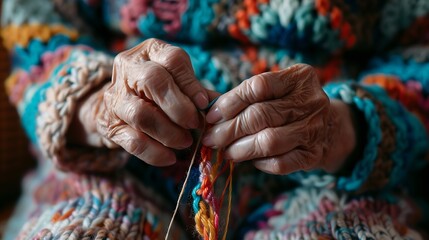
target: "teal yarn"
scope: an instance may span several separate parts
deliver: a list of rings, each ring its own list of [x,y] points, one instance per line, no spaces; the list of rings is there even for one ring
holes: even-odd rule
[[[377,155],[377,146],[381,141],[382,135],[381,137],[380,121],[374,104],[369,99],[361,99],[356,96],[349,84],[343,83],[330,83],[324,86],[324,90],[330,98],[340,99],[349,104],[354,104],[363,114],[367,122],[368,130],[366,139],[366,143],[363,154],[363,158],[357,163],[350,177],[339,177],[337,181],[337,187],[339,190],[354,191],[359,189],[369,176],[373,169],[373,165]]]
[[[215,14],[213,10],[214,5],[220,2],[220,0],[208,0],[204,1],[196,0],[188,0],[188,8],[182,16],[181,20],[182,28],[178,35],[179,39],[184,39],[188,38],[191,42],[198,43],[204,43],[209,41],[212,34],[208,28],[212,23],[215,17]]]
[[[229,77],[230,75],[224,72],[219,65],[219,63],[214,59],[212,54],[208,50],[204,50],[202,47],[196,46],[182,45],[178,45],[181,47],[187,52],[190,57],[191,61],[195,74],[198,80],[199,79],[210,83],[215,90],[221,93],[224,93],[230,89],[232,85]]]
[[[31,40],[27,47],[15,46],[14,50],[17,54],[14,54],[13,62],[13,66],[18,67],[25,71],[30,71],[31,67],[38,65],[40,65],[42,56],[44,53],[49,52],[55,51],[59,47],[72,44],[72,41],[67,36],[59,34],[54,36],[50,39],[48,43],[42,43],[39,39],[35,39]]]
[[[163,23],[158,19],[157,18],[153,12],[149,12],[146,16],[143,15],[139,18],[137,22],[137,26],[139,30],[143,35],[143,36],[147,36],[147,38],[154,37],[162,37],[166,35],[166,33],[163,28]]]
[[[46,90],[50,88],[55,81],[60,83],[64,80],[60,73],[61,70],[68,72],[72,70],[66,66],[76,60],[75,52],[85,53],[83,54],[89,55],[90,51],[89,50],[75,49],[71,48],[72,53],[70,54],[69,58],[55,66],[49,79],[47,79],[42,83],[36,84],[28,89],[26,91],[25,97],[22,102],[18,107],[18,111],[21,117],[21,124],[29,137],[32,143],[38,145],[38,137],[36,133],[37,124],[36,120],[39,113],[38,109],[39,103],[46,101]]]
[[[244,30],[244,34],[254,43],[279,47],[286,49],[305,51],[309,51],[309,49],[322,49],[328,52],[333,52],[344,47],[344,43],[339,37],[339,31],[331,28],[328,17],[317,14],[314,1],[300,2],[302,1],[273,1],[268,4],[259,4],[260,14],[251,16],[250,21],[251,25],[249,30]]]
[[[92,38],[88,36],[79,37],[76,41],[72,41],[69,37],[62,34],[58,34],[51,37],[47,43],[42,42],[40,39],[32,39],[26,47],[16,45],[14,48],[15,53],[12,60],[12,66],[28,72],[30,71],[32,67],[40,65],[42,60],[42,57],[45,53],[54,52],[60,47],[80,45],[90,46],[96,49],[104,49],[100,44],[94,42]]]
[[[424,155],[429,147],[429,139],[426,131],[419,119],[408,111],[399,103],[392,100],[387,94],[383,88],[376,86],[365,86],[364,84],[363,88],[383,104],[384,108],[390,117],[390,119],[394,124],[396,128],[396,140],[395,149],[391,156],[392,160],[394,161],[393,168],[390,175],[389,182],[389,187],[393,187],[396,186],[414,169],[423,167],[426,163],[424,160]]]
[[[198,195],[197,192],[201,187],[201,183],[198,183],[194,188],[192,191],[192,205],[194,213],[196,213],[200,210],[199,203],[201,200],[201,195]]]
[[[37,146],[38,145],[38,137],[36,133],[36,119],[39,113],[38,108],[39,103],[45,100],[45,91],[51,87],[53,83],[49,82],[44,83],[39,86],[35,90],[32,94],[27,93],[26,98],[22,101],[26,104],[22,104],[18,107],[18,111],[20,114],[21,120],[21,124],[31,142]]]
[[[386,92],[381,87],[364,85],[359,86],[372,95],[376,100],[380,102],[396,129],[395,136],[395,150],[390,154],[390,158],[393,162],[393,167],[390,173],[389,181],[386,188],[394,188],[401,184],[401,182],[412,169],[417,167],[415,163],[420,161],[429,147],[429,142],[427,134],[424,127],[418,119],[413,115],[405,110],[402,105],[390,99]],[[363,159],[358,162],[352,174],[349,178],[342,177],[338,178],[337,185],[338,189],[351,190],[357,190],[373,170],[373,163],[377,156],[377,146],[382,140],[379,118],[374,104],[368,99],[360,99],[353,95],[353,91],[348,89],[347,85],[339,83],[331,83],[324,88],[329,97],[341,99],[347,103],[353,103],[364,115],[367,122],[368,130],[366,144],[363,155]]]

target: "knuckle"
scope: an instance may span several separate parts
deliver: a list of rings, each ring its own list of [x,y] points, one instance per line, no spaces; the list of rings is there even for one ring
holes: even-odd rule
[[[266,92],[258,86],[260,85],[264,85],[259,83],[263,81],[264,80],[259,80],[264,78],[258,75],[243,81],[235,93],[240,100],[248,105],[249,105],[258,100],[261,93]]]
[[[146,39],[146,40],[142,42],[147,44],[150,45],[151,45],[158,42],[159,40],[155,38],[148,38],[150,39]]]
[[[262,104],[253,104],[248,107],[248,108],[243,114],[238,117],[243,120],[238,123],[242,131],[246,134],[252,134],[259,130],[260,130],[268,126],[268,122],[269,122],[271,117],[267,112],[267,111],[263,106]]]
[[[184,139],[184,135],[182,133],[178,133],[176,134],[172,134],[167,136],[162,139],[161,143],[165,146],[174,148],[182,143]]]
[[[274,153],[274,152],[278,152],[279,147],[281,146],[280,141],[280,140],[274,130],[269,129],[264,131],[259,135],[258,136],[257,140],[257,144],[256,144],[260,150],[261,154],[265,157],[266,157]]]
[[[313,78],[317,76],[315,69],[311,66],[307,64],[303,64],[302,63],[294,65],[297,69],[301,73]]]
[[[274,137],[270,137],[270,139],[268,140],[266,140],[264,156],[269,156],[267,155],[274,153],[272,152],[277,152],[280,146],[279,141],[278,139]],[[273,134],[266,134],[266,136],[270,136]]]
[[[132,104],[129,104],[126,108],[124,112],[125,117],[126,119],[130,119],[131,122],[141,122],[148,117],[145,116],[147,115],[145,114],[144,114],[141,107],[137,107]]]
[[[248,91],[254,99],[258,99],[265,96],[269,95],[272,91],[269,83],[270,79],[274,79],[268,76],[273,75],[270,73],[264,73],[266,74],[262,74],[255,76],[255,77],[248,85]]]
[[[148,146],[146,145],[148,145],[147,141],[138,140],[133,138],[129,139],[128,139],[125,144],[127,144],[130,152],[131,153],[136,156],[140,156],[144,154]]]
[[[127,55],[128,55],[125,50],[124,52],[122,52],[118,54],[114,57],[114,66],[121,66],[124,61],[126,61]]]
[[[150,38],[144,41],[143,40],[142,46],[144,46],[146,45],[148,50],[150,51],[157,52],[167,46],[169,46],[170,45],[158,39],[154,38]]]
[[[153,65],[154,66],[149,66],[148,70],[143,72],[141,76],[142,82],[143,85],[152,90],[156,90],[163,89],[167,87],[168,79],[170,76],[166,73],[162,67],[157,66]]]
[[[168,48],[168,52],[167,52],[169,56],[173,60],[182,61],[187,60],[185,61],[189,60],[189,56],[188,55],[182,48],[175,46],[170,45]]]

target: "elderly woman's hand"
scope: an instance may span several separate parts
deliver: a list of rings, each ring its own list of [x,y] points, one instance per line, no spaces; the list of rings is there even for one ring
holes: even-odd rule
[[[203,139],[203,143],[210,147],[225,147],[225,157],[236,162],[251,160],[257,168],[268,173],[285,174],[300,170],[307,170],[321,168],[330,171],[337,171],[355,146],[354,131],[349,111],[348,106],[339,101],[330,101],[324,92],[312,67],[300,64],[278,72],[265,73],[252,77],[219,98],[207,115],[207,121],[214,124]]]
[[[87,142],[93,146],[106,146],[112,148],[120,146],[130,153],[152,165],[159,166],[172,165],[177,160],[173,149],[182,149],[191,146],[193,140],[190,131],[200,125],[197,109],[206,107],[208,103],[208,94],[196,78],[188,55],[181,49],[155,39],[150,39],[129,50],[122,52],[115,58],[111,83],[88,98],[80,107],[78,118],[85,129],[86,134],[85,138],[73,136],[72,129],[70,139],[80,139]],[[96,122],[95,127],[91,122]]]

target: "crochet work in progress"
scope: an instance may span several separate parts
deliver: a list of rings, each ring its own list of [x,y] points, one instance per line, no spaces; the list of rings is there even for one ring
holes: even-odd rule
[[[226,216],[226,221],[222,239],[226,239],[228,229],[229,217],[231,211],[232,187],[233,162],[229,160],[226,164],[221,150],[217,150],[216,161],[212,164],[213,149],[201,145],[201,137],[206,130],[204,125],[204,131],[199,138],[185,179],[177,201],[176,207],[169,225],[165,239],[169,239],[169,233],[179,206],[184,191],[188,182],[189,177],[198,151],[200,151],[199,168],[199,176],[198,181],[192,192],[192,207],[195,217],[194,216],[196,232],[205,240],[212,240],[219,239],[220,223],[220,214],[225,196],[226,190],[229,189],[228,194],[228,204]],[[221,174],[225,172],[229,166],[230,171],[221,195],[216,198],[215,189],[216,180],[220,179]],[[215,99],[209,106],[216,100]]]
[[[203,146],[201,150],[201,162],[199,167],[200,175],[199,182],[192,191],[193,203],[193,208],[195,215],[196,230],[203,239],[208,240],[219,239],[220,218],[220,214],[225,196],[226,191],[229,187],[228,196],[228,206],[226,216],[226,221],[224,229],[224,233],[222,239],[226,239],[231,208],[232,188],[233,161],[229,161],[225,164],[223,156],[219,150],[215,161],[213,165],[210,160],[212,153],[212,149]],[[216,181],[223,172],[225,172],[228,167],[230,168],[230,173],[228,177],[224,188],[219,198],[216,198],[214,190]]]

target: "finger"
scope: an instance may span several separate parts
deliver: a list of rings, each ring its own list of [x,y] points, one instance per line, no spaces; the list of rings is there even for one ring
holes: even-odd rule
[[[173,46],[157,39],[150,39],[145,41],[146,47],[143,48],[150,60],[156,62],[162,66],[172,75],[174,80],[185,95],[189,97],[192,101],[199,109],[203,109],[208,105],[209,99],[207,93],[201,84],[196,78],[192,66],[190,59],[187,53],[179,47]]]
[[[142,160],[151,165],[156,166],[166,166],[174,164],[176,161],[175,155],[172,150],[164,146],[158,142],[152,139],[143,133],[132,128],[124,123],[120,125],[117,125],[110,129],[110,139],[119,145],[127,151]]]
[[[214,99],[221,96],[221,93],[217,92],[212,90],[206,89],[207,95],[208,93],[209,101],[215,100]]]
[[[285,125],[284,127],[272,128],[267,128],[255,134],[244,137],[234,142],[225,149],[225,158],[234,160],[236,162],[279,155],[288,152],[297,147],[301,144],[300,138],[302,137],[301,131],[297,130],[295,126],[290,127]]]
[[[283,99],[279,99],[253,104],[249,106],[232,119],[217,124],[207,131],[206,135],[204,138],[203,143],[207,146],[225,147],[234,141],[245,136],[254,134],[266,128],[278,127],[288,123],[290,123],[307,114],[305,108],[296,107],[295,102],[286,97]]]
[[[135,90],[138,95],[142,98],[147,98],[155,102],[173,122],[184,128],[192,129],[198,127],[199,122],[196,108],[189,98],[183,94],[174,81],[171,75],[160,65],[154,62],[149,61],[142,64],[130,64],[127,82],[129,87]]]
[[[133,96],[125,101],[121,101],[115,106],[114,113],[121,119],[134,129],[145,133],[155,140],[170,148],[181,149],[189,147],[192,143],[192,137],[189,131],[182,128],[173,122],[156,106],[153,103],[145,101],[136,96]]]
[[[316,75],[312,67],[304,64],[297,64],[278,72],[269,72],[260,74],[252,77],[244,81],[238,86],[230,91],[222,95],[207,115],[207,121],[210,123],[214,123],[231,119],[248,106],[255,103],[280,98],[287,95],[294,90],[299,82],[305,82],[316,77]]]
[[[304,170],[308,170],[312,165],[311,161],[312,157],[310,153],[304,150],[300,149],[295,149],[285,154],[273,157],[263,158],[253,161],[254,166],[258,169],[264,172],[271,174],[284,175],[292,173],[297,171]]]

